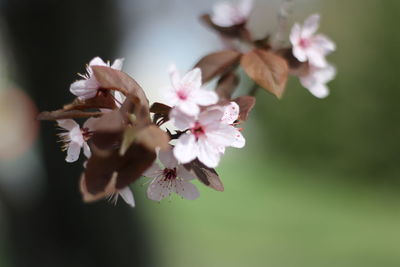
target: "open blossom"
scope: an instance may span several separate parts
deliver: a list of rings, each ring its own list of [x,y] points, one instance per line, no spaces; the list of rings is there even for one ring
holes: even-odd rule
[[[160,201],[164,198],[171,195],[172,193],[176,193],[186,199],[193,200],[199,197],[199,192],[193,183],[188,182],[196,177],[193,175],[177,162],[171,150],[163,151],[159,151],[159,159],[164,166],[162,167],[155,162],[143,175],[150,178],[153,178],[148,188],[147,193],[148,198],[155,201]]]
[[[212,91],[208,91],[202,88],[202,80],[201,71],[198,67],[190,71],[181,78],[178,71],[173,64],[170,68],[170,74],[172,87],[167,91],[166,98],[166,102],[170,105],[179,109],[183,112],[189,115],[197,115],[200,110],[200,106],[205,106],[214,104],[218,101],[218,97],[216,93]]]
[[[78,123],[71,119],[57,120],[58,126],[66,130],[66,131],[59,134],[61,141],[65,143],[62,149],[67,150],[67,154],[66,161],[70,163],[78,160],[80,154],[81,148],[83,148],[83,152],[85,156],[89,158],[91,155],[90,149],[86,141],[91,137],[91,132],[92,128],[91,125],[95,119],[92,118],[87,120],[82,129]]]
[[[213,168],[217,166],[220,160],[221,155],[226,147],[230,146],[234,146],[237,141],[240,134],[236,128],[233,125],[229,124],[238,118],[230,118],[224,121],[222,120],[225,114],[225,107],[215,106],[202,111],[198,116],[189,116],[174,108],[170,113],[170,117],[176,127],[180,130],[185,132],[178,139],[173,151],[176,158],[182,163],[188,163],[196,158],[198,158],[202,163],[211,168]]]
[[[100,86],[98,82],[93,74],[91,67],[94,66],[106,66],[117,70],[121,70],[123,63],[123,59],[116,59],[112,65],[108,62],[104,62],[101,58],[97,57],[91,60],[89,64],[86,68],[87,73],[83,75],[81,73],[80,76],[84,79],[73,82],[70,87],[70,92],[78,97],[79,99],[84,100],[89,99],[95,97],[97,93]]]
[[[211,17],[212,22],[216,25],[222,27],[229,27],[246,23],[251,12],[253,7],[253,0],[242,0],[237,3],[228,2],[228,1],[218,3],[214,5],[213,9],[213,13]]]
[[[329,94],[329,90],[326,84],[330,81],[333,80],[336,74],[336,68],[329,64],[322,68],[316,67],[311,65],[306,75],[300,76],[300,81],[302,85],[306,88],[315,96],[319,98],[326,98]]]
[[[291,43],[293,47],[293,55],[301,62],[305,62],[308,60],[310,64],[319,67],[325,67],[327,64],[325,57],[336,49],[335,45],[329,38],[324,35],[320,34],[315,34],[318,29],[320,17],[317,13],[307,18],[302,26],[296,23],[293,27],[291,31],[290,38]]]

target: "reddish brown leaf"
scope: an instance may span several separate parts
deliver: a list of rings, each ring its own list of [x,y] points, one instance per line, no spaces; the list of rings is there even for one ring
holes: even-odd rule
[[[216,92],[221,100],[224,99],[231,99],[231,96],[237,86],[239,82],[239,78],[236,74],[232,72],[228,72],[228,73],[222,76],[219,80],[217,85]]]
[[[37,119],[40,120],[53,120],[72,119],[93,117],[96,117],[100,116],[104,113],[100,112],[85,112],[77,110],[72,110],[68,111],[62,110],[57,110],[55,111],[45,111],[38,114]]]
[[[185,167],[185,168],[195,174],[195,175],[201,182],[207,186],[212,188],[218,191],[224,191],[224,187],[222,182],[219,177],[215,169],[209,168],[207,167],[197,159],[183,166]]]
[[[246,121],[250,112],[253,108],[255,106],[256,98],[252,96],[241,96],[233,100],[235,102],[239,105],[240,110],[239,117],[239,121]]]
[[[89,99],[85,100],[81,100],[77,97],[72,103],[65,105],[64,105],[63,109],[66,110],[81,110],[94,108],[98,108],[115,109],[116,105],[114,100],[110,92],[107,91],[99,93],[96,97]]]
[[[91,138],[91,142],[98,148],[103,149],[110,149],[115,148],[119,146],[121,141],[124,129],[128,122],[127,116],[119,110],[115,110],[110,112],[106,113],[100,118],[93,123],[94,132]]]
[[[148,100],[143,90],[140,86],[135,80],[125,73],[108,67],[98,66],[92,67],[94,74],[102,89],[117,90],[123,92],[127,96],[127,100],[129,101],[134,105],[129,107],[134,113],[141,122],[146,121],[146,123],[150,123],[149,110],[149,105]],[[124,106],[120,109],[124,109]]]
[[[168,115],[171,109],[171,107],[167,105],[157,102],[155,102],[150,108],[150,112],[159,114]]]
[[[242,54],[236,51],[230,50],[225,50],[218,52],[212,53],[202,58],[195,66],[201,69],[202,73],[202,80],[204,83],[210,80],[218,75],[228,71],[234,65],[238,63],[240,58]]]
[[[170,147],[169,144],[170,139],[167,133],[161,130],[161,129],[154,125],[150,125],[148,126],[137,133],[134,141],[137,143],[141,144],[147,148],[149,150],[154,150],[158,147],[162,149],[167,149]]]
[[[252,79],[259,85],[271,93],[275,95],[279,98],[281,98],[284,92],[288,76],[289,69],[286,60],[280,56],[272,52],[259,49],[255,49],[245,54],[244,54],[241,60],[241,65],[250,78]]]

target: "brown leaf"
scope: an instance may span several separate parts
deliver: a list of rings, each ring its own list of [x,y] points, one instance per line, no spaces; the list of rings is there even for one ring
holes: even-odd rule
[[[256,98],[252,96],[241,96],[233,100],[235,102],[239,105],[240,110],[239,117],[239,121],[246,121],[250,112],[253,108],[254,107],[256,102]]]
[[[115,101],[114,101],[113,97],[110,92],[106,91],[102,92],[100,92],[96,97],[89,99],[85,100],[81,100],[77,97],[72,103],[65,105],[64,105],[63,109],[66,110],[81,110],[95,108],[115,109],[116,107]]]
[[[123,113],[119,110],[115,110],[105,114],[94,122],[93,125],[94,132],[90,140],[97,148],[104,149],[110,149],[118,147],[120,143],[122,138],[123,132],[128,122],[127,114]]]
[[[207,82],[216,76],[223,73],[228,71],[234,65],[238,63],[240,58],[242,54],[236,51],[232,50],[223,50],[223,51],[212,53],[202,58],[195,66],[201,69],[202,73],[202,79],[203,83]]]
[[[171,107],[167,105],[157,102],[155,102],[150,108],[150,112],[159,114],[168,115],[171,109]]]
[[[218,191],[224,191],[224,187],[222,182],[219,177],[215,169],[209,168],[202,163],[197,159],[183,166],[189,171],[193,172],[198,179],[207,186],[212,188]]]
[[[218,93],[219,99],[231,99],[231,96],[239,83],[239,79],[237,75],[233,72],[228,72],[220,78],[217,85],[216,91],[217,95]]]
[[[250,78],[252,79],[259,85],[271,93],[275,95],[279,98],[281,98],[284,92],[288,76],[289,68],[287,63],[285,59],[278,55],[272,52],[259,49],[255,49],[245,54],[244,54],[241,60],[241,65]]]
[[[149,150],[154,150],[158,147],[162,149],[167,149],[170,147],[169,144],[170,139],[167,133],[161,130],[161,129],[154,125],[150,125],[145,128],[141,130],[136,134],[135,143],[138,143],[143,145]]]
[[[85,112],[77,110],[72,110],[68,111],[62,110],[57,110],[55,111],[45,111],[38,114],[37,119],[40,120],[53,120],[72,119],[93,117],[96,117],[100,116],[104,113],[100,112]]]
[[[309,69],[308,63],[306,62],[300,62],[293,54],[291,46],[290,48],[284,48],[277,51],[278,54],[285,58],[289,65],[291,75],[295,75],[300,76],[305,75],[308,73]]]
[[[100,66],[91,67],[95,76],[100,85],[102,89],[116,90],[120,91],[126,95],[127,99],[121,108],[123,111],[127,105],[126,103],[130,101],[129,110],[130,108],[140,121],[146,121],[146,123],[150,123],[149,109],[149,105],[148,100],[143,90],[140,86],[135,80],[125,73],[108,67]]]

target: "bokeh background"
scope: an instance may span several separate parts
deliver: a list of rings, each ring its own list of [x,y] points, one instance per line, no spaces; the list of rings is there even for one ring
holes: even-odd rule
[[[262,91],[257,92],[257,105],[244,130],[248,145],[240,151],[229,150],[218,170],[225,185],[225,192],[221,193],[199,185],[202,197],[194,201],[185,201],[177,197],[161,203],[153,203],[145,198],[145,179],[133,185],[137,206],[133,211],[121,202],[115,207],[105,202],[88,205],[82,203],[77,183],[81,169],[80,163],[72,165],[66,163],[56,143],[54,123],[38,123],[34,120],[37,110],[52,110],[73,99],[67,88],[91,58],[98,56],[111,60],[117,57],[125,57],[125,71],[134,77],[148,93],[151,101],[161,100],[163,87],[168,83],[167,66],[174,61],[182,70],[190,69],[197,60],[207,53],[221,48],[221,43],[215,34],[199,23],[198,16],[209,11],[215,1],[153,0],[140,1],[118,0],[79,1],[25,0],[0,0],[0,201],[0,266],[149,266],[174,267],[199,266],[348,267],[400,267],[400,114],[398,102],[400,97],[399,60],[400,35],[398,29],[400,2],[393,0],[339,0],[335,1],[295,0],[289,22],[303,21],[309,14],[318,13],[322,15],[321,32],[326,33],[336,42],[338,49],[329,59],[338,69],[338,77],[330,84],[331,95],[325,100],[316,99],[300,86],[296,78],[290,80],[284,98],[280,101]],[[256,36],[262,37],[276,28],[276,17],[281,0],[256,0],[250,26]],[[241,85],[244,92],[250,83],[243,74]]]

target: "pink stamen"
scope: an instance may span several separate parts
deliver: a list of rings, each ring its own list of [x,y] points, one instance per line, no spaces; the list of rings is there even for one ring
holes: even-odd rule
[[[187,92],[183,90],[178,90],[177,93],[179,99],[182,100],[186,100],[188,97]]]
[[[201,126],[199,122],[196,122],[194,127],[191,130],[191,131],[195,136],[197,140],[200,136],[201,136],[205,134],[205,131],[202,125]]]
[[[300,38],[299,45],[303,48],[307,48],[311,45],[311,41],[308,39],[302,38],[301,40]]]

